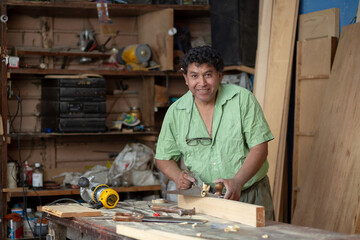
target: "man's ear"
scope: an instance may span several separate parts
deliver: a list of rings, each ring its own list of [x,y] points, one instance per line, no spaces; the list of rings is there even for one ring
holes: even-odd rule
[[[223,73],[219,73],[219,83],[221,83],[223,78]]]
[[[188,85],[188,80],[187,75],[183,73],[183,76],[185,80],[185,84]]]

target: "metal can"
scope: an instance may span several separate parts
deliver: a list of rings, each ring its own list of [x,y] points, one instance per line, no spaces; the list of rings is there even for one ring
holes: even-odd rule
[[[7,221],[7,235],[9,239],[21,239],[23,236],[23,223],[20,214],[16,213],[12,213],[5,216],[5,220]]]

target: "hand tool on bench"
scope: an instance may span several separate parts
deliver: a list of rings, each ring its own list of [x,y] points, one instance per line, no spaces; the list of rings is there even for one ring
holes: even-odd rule
[[[191,209],[186,209],[175,207],[164,206],[158,205],[152,205],[151,208],[154,211],[166,212],[171,213],[176,213],[180,216],[189,215],[195,215],[195,208]]]
[[[202,224],[207,222],[207,220],[194,219],[186,218],[182,218],[162,217],[146,217],[142,214],[138,213],[120,213],[118,212],[114,215],[113,220],[116,221],[123,221],[130,222],[128,221],[135,222],[153,222],[174,223],[186,223],[193,224],[195,223]]]
[[[190,196],[203,197],[208,197],[223,198],[222,192],[224,185],[224,184],[220,182],[215,184],[215,190],[211,188],[211,186],[204,183],[200,187],[198,184],[197,176],[196,176],[192,173],[188,171],[184,171],[191,176],[196,179],[196,180],[192,187],[188,189],[183,190],[165,191],[164,192],[164,193],[171,194],[178,194]]]

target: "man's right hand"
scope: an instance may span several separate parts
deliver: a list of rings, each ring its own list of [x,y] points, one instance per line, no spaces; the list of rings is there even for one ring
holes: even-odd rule
[[[183,171],[181,171],[178,176],[176,180],[176,187],[181,190],[189,189],[195,181],[195,178],[194,178],[187,174]]]

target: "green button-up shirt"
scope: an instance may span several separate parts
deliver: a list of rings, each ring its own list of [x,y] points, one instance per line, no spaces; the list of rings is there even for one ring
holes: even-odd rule
[[[193,98],[192,93],[189,91],[183,96],[169,107],[164,119],[158,141],[155,158],[161,160],[173,160],[177,161],[183,156],[185,165],[199,177],[201,181],[210,184],[214,187],[213,181],[218,178],[233,178],[244,162],[250,148],[254,146],[273,139],[273,136],[266,121],[260,106],[252,93],[244,88],[233,85],[225,84],[220,84],[217,96],[213,116],[212,135],[212,143],[208,146],[204,146],[200,144],[193,146],[188,146],[185,140],[189,126],[190,112],[192,108]],[[189,135],[188,138],[209,137],[206,127],[195,104],[194,106]],[[247,188],[264,177],[267,173],[269,167],[267,159],[258,172],[244,185],[243,189]]]

